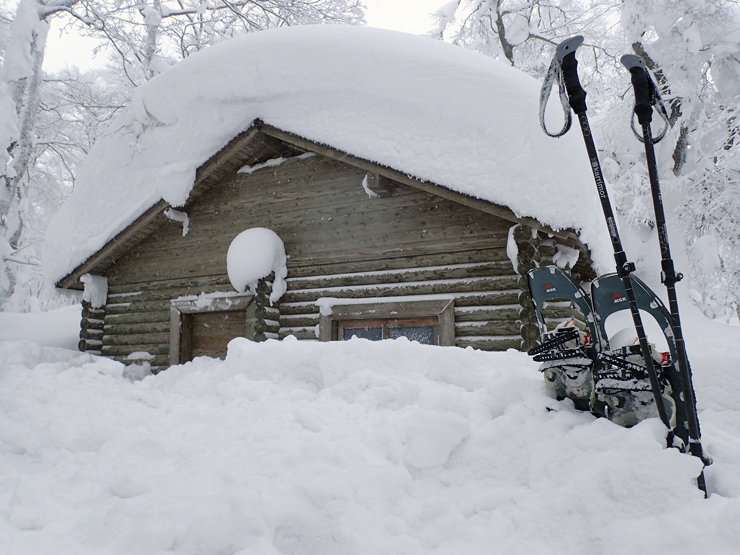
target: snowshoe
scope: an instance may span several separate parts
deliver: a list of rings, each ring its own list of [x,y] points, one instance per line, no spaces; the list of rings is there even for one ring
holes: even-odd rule
[[[644,419],[658,416],[655,399],[639,345],[634,337],[633,344],[601,353],[599,357],[603,364],[601,370],[594,373],[594,387],[597,398],[606,404],[606,418],[624,427],[632,427]],[[664,404],[671,425],[675,428],[675,403],[672,397],[672,388],[665,376],[670,367],[670,363],[666,353],[659,353],[651,343],[651,354],[658,377]]]
[[[634,330],[629,328],[610,337],[607,332],[607,322],[612,315],[629,309],[622,281],[616,274],[608,274],[593,281],[591,285],[591,298],[598,332],[602,340],[602,350],[598,355],[602,363],[601,367],[594,372],[594,384],[596,398],[607,405],[607,418],[621,425],[631,426],[649,417],[658,415],[642,355],[638,346],[634,345]],[[676,436],[686,445],[688,441],[688,428],[684,398],[682,394],[680,373],[675,362],[677,358],[676,347],[670,324],[671,318],[662,301],[634,273],[631,277],[637,303],[641,313],[646,313],[657,323],[668,347],[668,352],[662,353],[655,350],[655,341],[650,342],[654,365],[658,374],[664,406]],[[619,336],[625,333],[631,337],[627,340]]]
[[[528,274],[528,283],[540,333],[540,344],[527,353],[541,364],[539,370],[543,373],[548,392],[558,400],[570,398],[577,409],[603,414],[604,404],[595,399],[593,375],[594,368],[602,366],[597,357],[599,346],[590,301],[585,291],[562,270],[556,267],[532,269]],[[548,329],[553,323],[556,327]]]

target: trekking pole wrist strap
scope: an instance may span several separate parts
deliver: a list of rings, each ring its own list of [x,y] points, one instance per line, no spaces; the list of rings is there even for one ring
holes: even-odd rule
[[[631,123],[632,132],[643,143],[652,119],[653,106],[664,123],[663,130],[656,136],[651,138],[651,143],[657,143],[664,138],[670,126],[670,122],[665,105],[658,90],[657,86],[651,76],[643,59],[633,54],[628,54],[621,57],[621,63],[630,71],[635,99],[634,112]],[[644,133],[638,132],[635,125],[635,115],[639,123],[643,127]]]
[[[562,42],[557,46],[556,51],[542,85],[540,96],[540,109],[539,114],[540,124],[544,132],[551,137],[559,137],[565,135],[571,127],[572,121],[571,107],[578,114],[586,111],[585,99],[586,93],[580,85],[577,72],[577,62],[575,58],[575,52],[583,41],[583,36],[574,36]],[[555,82],[557,82],[559,91],[559,98],[562,106],[564,122],[562,128],[558,131],[553,133],[548,130],[545,120],[546,107]],[[567,56],[568,61],[564,62]]]

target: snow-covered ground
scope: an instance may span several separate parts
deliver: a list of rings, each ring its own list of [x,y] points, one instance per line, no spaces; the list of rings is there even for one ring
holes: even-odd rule
[[[34,312],[24,313],[4,312],[0,311],[0,342],[5,341],[28,340],[47,346],[76,350],[79,341],[80,329],[81,306],[77,304],[46,312]]]
[[[663,428],[656,419],[626,430],[547,397],[536,364],[519,352],[495,353],[420,345],[402,340],[373,343],[359,340],[321,344],[289,340],[257,344],[234,339],[225,362],[202,358],[134,383],[122,377],[123,365],[77,352],[18,340],[0,343],[0,553],[17,554],[409,554],[736,553],[740,542],[740,327],[712,323],[688,311],[685,326],[693,366],[705,447],[716,461],[706,472],[711,497],[705,501],[693,482],[700,468],[696,459],[662,447]],[[35,330],[43,337],[41,320]]]

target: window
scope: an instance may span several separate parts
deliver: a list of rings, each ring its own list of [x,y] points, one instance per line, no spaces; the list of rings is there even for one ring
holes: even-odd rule
[[[320,319],[320,337],[321,341],[338,340],[348,340],[355,336],[371,340],[393,339],[401,337],[424,344],[437,345],[454,345],[454,305],[451,299],[390,302],[378,302],[355,304],[333,304],[331,315],[322,315]]]
[[[346,320],[337,322],[337,340],[347,340],[355,336],[371,340],[392,339],[400,337],[406,337],[410,340],[425,344],[435,345],[434,319],[430,318],[423,319],[399,319],[377,320]]]

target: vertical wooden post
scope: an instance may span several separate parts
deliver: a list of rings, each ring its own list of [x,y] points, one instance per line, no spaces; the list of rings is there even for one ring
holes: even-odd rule
[[[272,291],[272,275],[267,278],[259,279],[253,300],[246,309],[246,324],[245,337],[250,340],[260,342],[271,338],[278,339],[279,323],[279,301],[272,304],[270,302],[270,295]]]
[[[540,334],[527,282],[527,271],[539,266],[540,254],[538,249],[539,243],[539,236],[537,232],[528,226],[518,224],[513,231],[513,238],[517,248],[517,263],[516,272],[519,276],[517,284],[520,291],[518,298],[521,342],[520,347],[524,352],[535,346]]]

